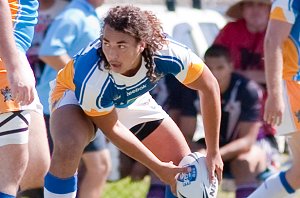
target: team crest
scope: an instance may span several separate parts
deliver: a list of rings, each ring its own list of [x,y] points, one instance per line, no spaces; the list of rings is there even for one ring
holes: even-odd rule
[[[6,86],[4,89],[1,89],[1,93],[4,97],[4,102],[6,102],[12,100],[13,101],[11,90],[10,88]]]
[[[300,111],[299,109],[296,113],[295,111],[295,115],[297,118],[299,123],[300,121]]]

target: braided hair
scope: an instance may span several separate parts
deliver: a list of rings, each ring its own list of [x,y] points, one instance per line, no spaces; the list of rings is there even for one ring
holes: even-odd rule
[[[104,26],[108,25],[117,31],[127,34],[135,38],[138,42],[142,41],[146,43],[146,47],[142,53],[142,55],[145,61],[145,66],[148,70],[146,76],[153,82],[157,81],[160,75],[155,72],[155,65],[154,61],[153,56],[155,52],[161,49],[166,42],[166,37],[164,33],[162,28],[161,23],[158,19],[152,12],[148,11],[143,11],[139,8],[131,5],[126,6],[117,6],[110,9],[107,15],[104,19]],[[107,61],[101,47],[99,52],[103,58],[104,62],[104,69],[110,69],[110,66]],[[103,31],[103,27],[100,38],[102,41]]]

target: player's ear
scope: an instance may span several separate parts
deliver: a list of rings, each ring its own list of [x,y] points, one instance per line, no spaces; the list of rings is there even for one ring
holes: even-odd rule
[[[146,47],[146,43],[142,41],[140,43],[140,47],[139,52],[142,53]]]

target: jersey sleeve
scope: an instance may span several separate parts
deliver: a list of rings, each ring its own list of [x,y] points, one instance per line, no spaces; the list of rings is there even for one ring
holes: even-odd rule
[[[292,24],[294,24],[297,16],[298,16],[299,12],[300,2],[299,0],[277,0],[273,3],[270,15],[270,19],[278,20]],[[298,6],[298,10],[297,8],[296,6]]]
[[[161,52],[163,53],[155,56],[156,62],[160,66],[160,70],[162,70],[164,74],[172,74],[182,83],[186,85],[187,84],[191,83],[201,76],[202,73],[205,66],[204,62],[194,53],[187,47],[173,41],[168,45],[168,49]]]

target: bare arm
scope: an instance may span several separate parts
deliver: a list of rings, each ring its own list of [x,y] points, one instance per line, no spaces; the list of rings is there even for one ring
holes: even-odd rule
[[[23,104],[30,104],[34,99],[34,94],[35,80],[32,72],[28,64],[24,64],[20,59],[18,50],[15,43],[13,30],[10,9],[8,1],[0,1],[0,8],[1,12],[0,17],[0,41],[1,45],[0,50],[0,56],[3,62],[8,73],[8,78],[13,97],[14,97],[17,102],[21,102]]]
[[[220,155],[219,146],[219,135],[221,115],[220,92],[218,82],[208,68],[205,65],[203,72],[199,78],[195,81],[187,85],[189,87],[193,89],[199,90],[199,94],[201,103],[201,110],[203,117],[203,121],[205,133],[205,139],[207,147],[207,155],[208,161],[209,168],[211,179],[213,174],[216,170],[218,177],[219,181],[221,180],[222,176],[223,163]]]
[[[96,126],[102,130],[108,139],[114,143],[120,150],[129,156],[145,165],[151,170],[164,182],[172,186],[172,191],[175,192],[175,185],[176,187],[175,176],[180,172],[187,172],[187,168],[183,168],[173,165],[173,163],[166,163],[162,162],[149,150],[117,119],[117,114],[115,110],[107,115],[96,117],[91,117],[92,121],[96,124]]]
[[[59,56],[40,56],[39,58],[47,64],[57,71],[58,71],[64,67],[71,59],[69,55],[67,54],[63,54]]]
[[[282,84],[281,86],[282,74],[283,62],[282,47],[284,42],[288,37],[291,30],[292,24],[276,20],[270,20],[267,29],[264,45],[265,64],[266,80],[268,93],[268,97],[266,102],[265,109],[264,118],[268,123],[273,125],[282,123],[281,122],[284,107],[283,103],[282,94]]]
[[[257,136],[261,123],[259,122],[240,122],[238,125],[236,130],[240,131],[239,132],[239,138],[231,142],[220,148],[221,155],[223,160],[226,161],[230,160],[234,158],[243,153],[248,152],[251,148],[251,147],[256,141]]]

